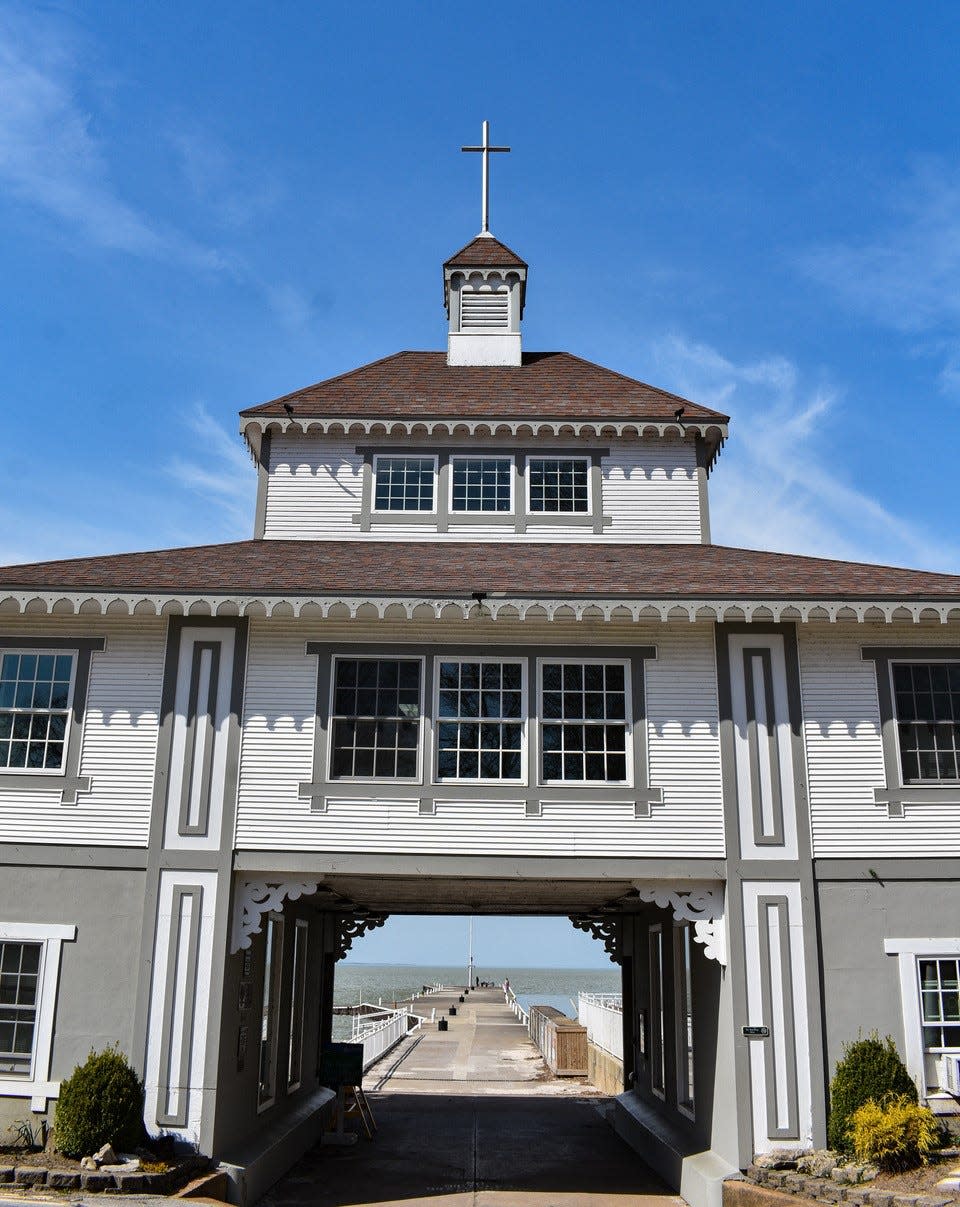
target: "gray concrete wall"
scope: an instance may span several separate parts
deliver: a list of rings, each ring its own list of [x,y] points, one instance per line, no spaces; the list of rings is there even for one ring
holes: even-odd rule
[[[824,1022],[827,1074],[831,1079],[845,1044],[875,1029],[882,1035],[893,1035],[900,1053],[904,1054],[903,1020],[897,958],[884,953],[885,938],[960,938],[960,880],[896,879],[885,871],[882,883],[872,878],[866,864],[848,880],[820,880],[817,885],[824,998]]]
[[[64,1080],[91,1051],[116,1042],[138,1068],[140,1054],[132,1052],[136,990],[144,904],[145,873],[141,870],[100,867],[38,867],[4,864],[0,854],[0,921],[77,925],[77,940],[63,943],[51,1056],[51,1080]],[[12,1122],[26,1118],[35,1123],[44,1116],[32,1114],[29,1099],[0,1097],[0,1138]]]

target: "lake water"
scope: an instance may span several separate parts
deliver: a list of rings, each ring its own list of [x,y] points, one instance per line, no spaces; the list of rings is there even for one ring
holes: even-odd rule
[[[475,973],[483,980],[501,984],[508,977],[512,989],[525,1009],[535,1004],[550,1005],[575,1018],[578,992],[618,993],[621,989],[621,972],[616,966],[608,969],[518,968],[499,966],[475,968]],[[385,1006],[407,998],[427,985],[438,983],[460,985],[467,983],[465,966],[391,965],[342,962],[337,965],[335,984],[335,1004],[340,1005],[356,1004],[361,1001],[377,1004],[381,997]],[[334,1038],[349,1038],[351,1023],[350,1017],[334,1016]]]

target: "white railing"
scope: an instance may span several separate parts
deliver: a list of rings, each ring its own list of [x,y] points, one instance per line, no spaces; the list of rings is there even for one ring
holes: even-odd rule
[[[588,1040],[622,1062],[623,1058],[623,1037],[622,996],[618,994],[601,994],[580,992],[578,996],[578,1021],[586,1027]]]
[[[352,1042],[363,1044],[363,1068],[365,1072],[403,1039],[409,1031],[418,1029],[422,1023],[422,1018],[407,1011],[396,1011],[372,1018],[368,1016],[355,1018],[353,1027]]]
[[[524,1026],[528,1026],[529,1020],[528,1012],[524,1010],[511,988],[510,990],[504,990],[505,996],[505,1001],[517,1018]]]

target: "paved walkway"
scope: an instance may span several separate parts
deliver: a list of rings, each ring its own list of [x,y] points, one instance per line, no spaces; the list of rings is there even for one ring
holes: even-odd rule
[[[419,1207],[675,1207],[681,1203],[617,1135],[604,1117],[611,1101],[577,1079],[553,1078],[499,991],[472,991],[461,1006],[454,991],[419,999],[412,1006],[418,1013],[448,1018],[449,1031],[439,1033],[434,1022],[389,1054],[364,1079],[379,1130],[371,1142],[362,1136],[352,1148],[315,1147],[261,1202],[261,1207]],[[457,1005],[457,1017],[448,1016],[449,1004]]]
[[[438,1019],[447,1018],[448,1030],[441,1033],[433,1023],[412,1034],[373,1068],[364,1080],[365,1090],[426,1094],[512,1094],[548,1096],[595,1096],[599,1093],[580,1078],[554,1078],[527,1032],[506,1003],[501,989],[472,990],[460,1004],[458,990],[447,991],[398,1005],[428,1017],[434,1010]],[[457,1016],[449,1016],[450,1005],[457,1009]]]

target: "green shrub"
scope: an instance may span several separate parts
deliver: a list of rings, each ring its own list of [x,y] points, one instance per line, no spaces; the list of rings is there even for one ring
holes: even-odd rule
[[[932,1112],[907,1096],[890,1095],[880,1103],[871,1100],[859,1107],[851,1116],[848,1136],[858,1161],[873,1163],[885,1170],[894,1171],[914,1168],[922,1163],[926,1164],[930,1156],[940,1145],[940,1125]]]
[[[902,1096],[915,1103],[918,1099],[917,1089],[909,1073],[901,1060],[892,1037],[887,1036],[883,1042],[874,1031],[870,1036],[858,1040],[846,1046],[843,1057],[838,1063],[830,1090],[830,1108],[828,1139],[830,1147],[837,1152],[850,1152],[849,1126],[853,1113],[867,1101],[882,1102],[892,1095]]]
[[[61,1084],[55,1119],[55,1143],[58,1150],[69,1157],[78,1158],[92,1154],[108,1142],[118,1151],[130,1151],[138,1147],[143,1138],[144,1085],[117,1046],[112,1046],[99,1053],[92,1051],[84,1063],[76,1067],[70,1077]]]

